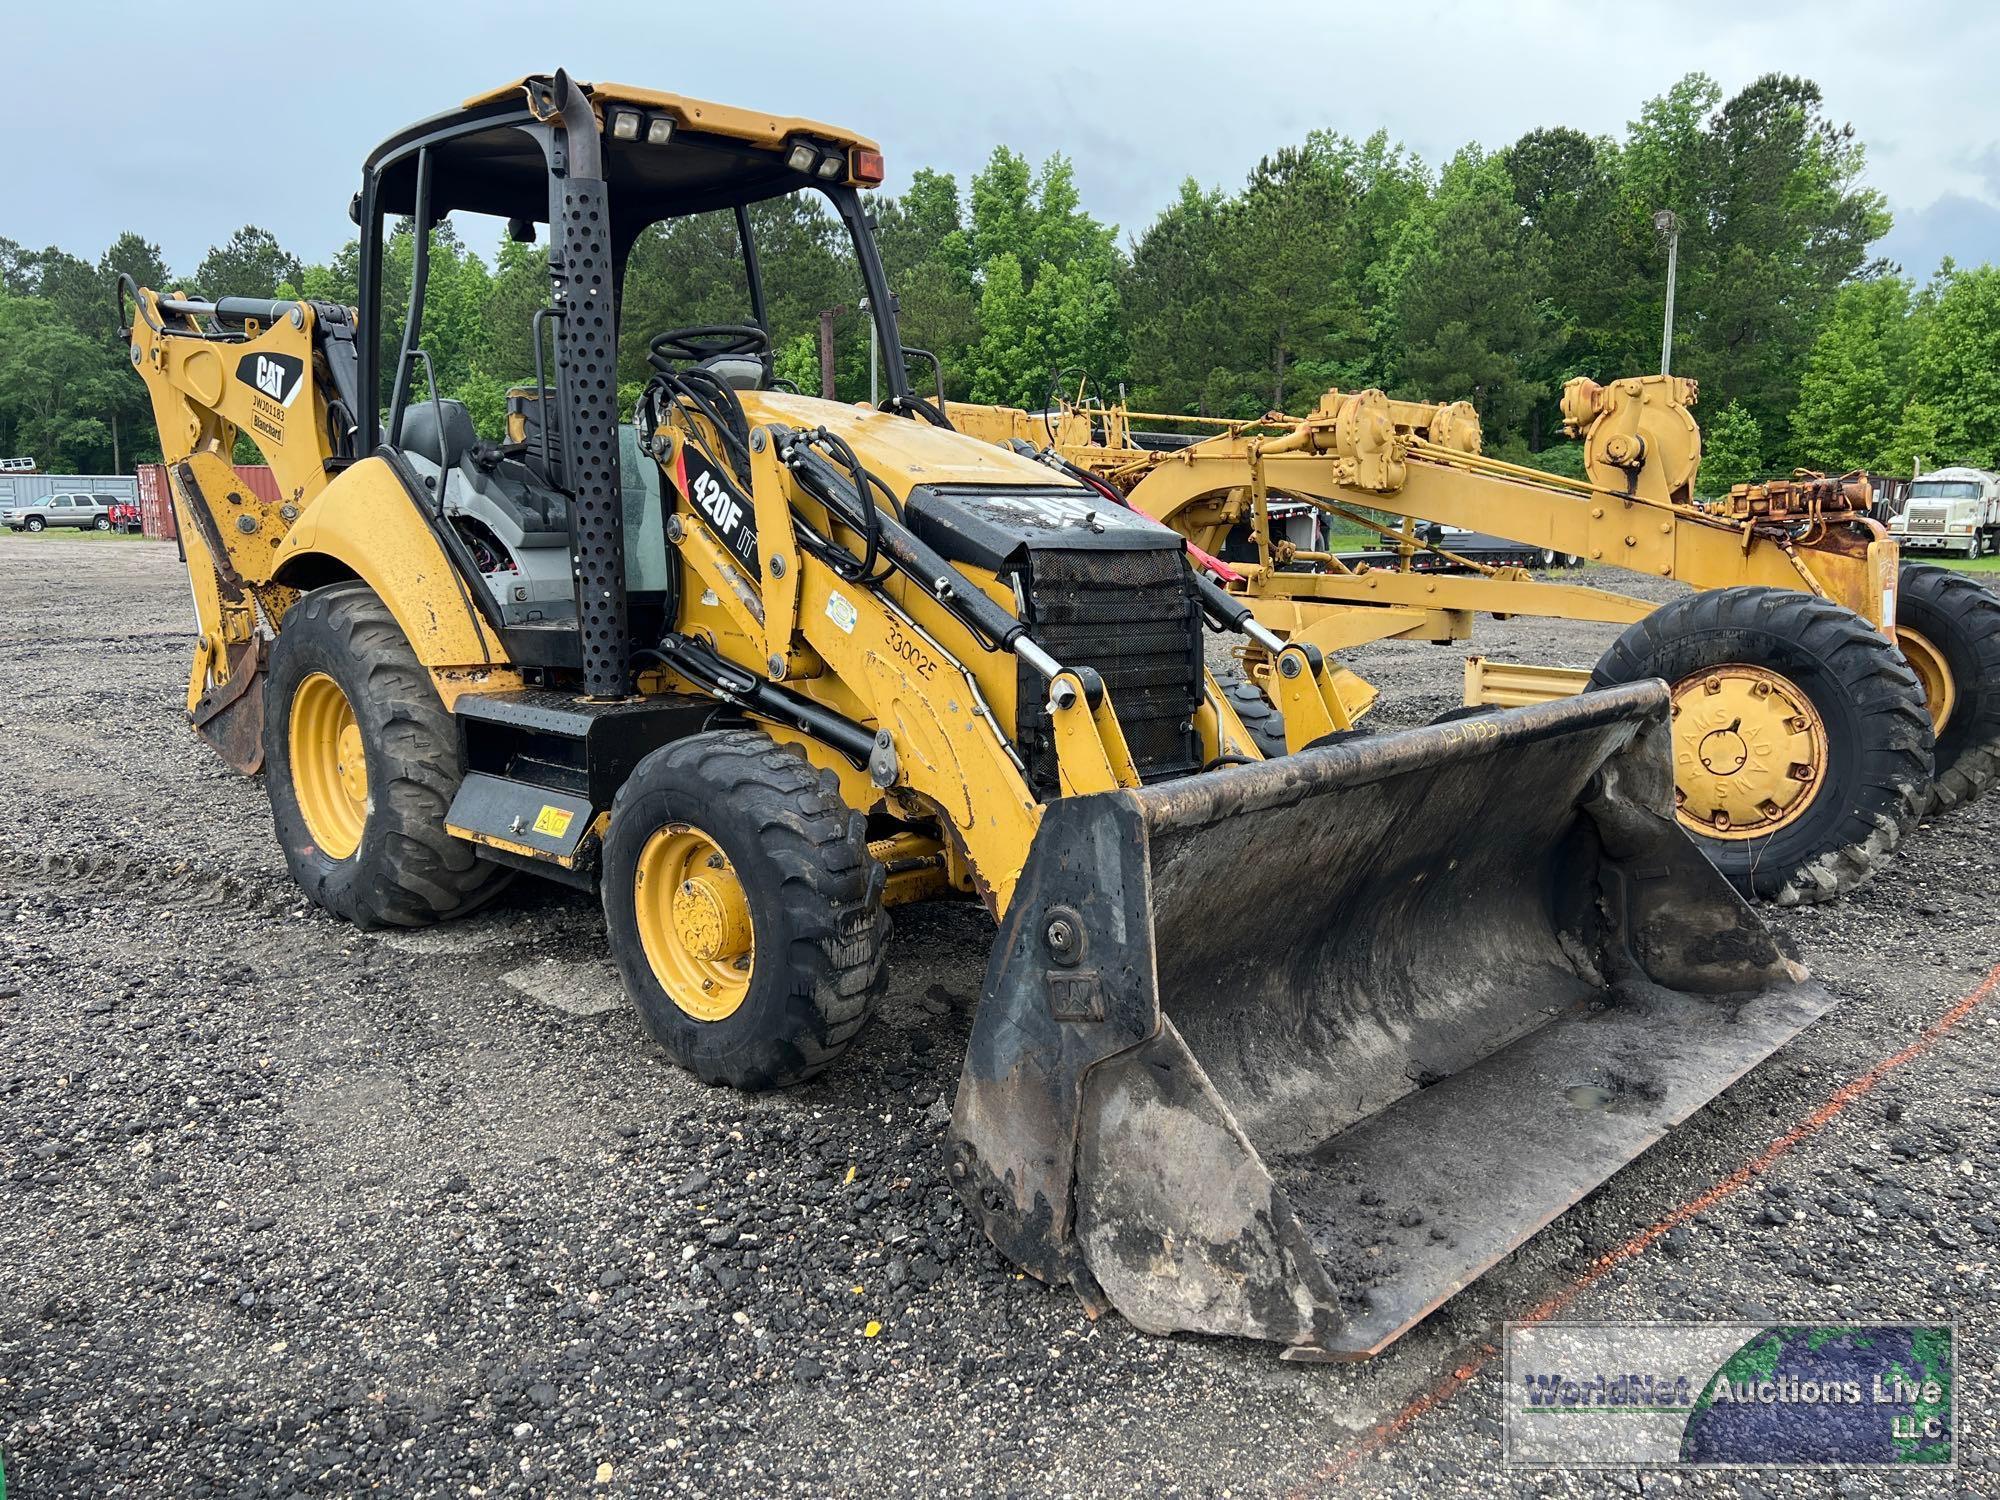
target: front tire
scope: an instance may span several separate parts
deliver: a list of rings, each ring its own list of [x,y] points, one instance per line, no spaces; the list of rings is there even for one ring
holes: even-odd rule
[[[31,517],[25,524],[25,529],[31,533],[40,533],[45,529],[46,523],[41,517]]]
[[[286,616],[270,655],[264,722],[266,786],[277,833],[293,878],[317,905],[362,928],[423,926],[466,913],[486,901],[504,882],[505,872],[446,831],[443,819],[465,775],[456,727],[387,606],[363,584],[348,583],[307,593]]]
[[[1232,665],[1215,670],[1216,684],[1237,714],[1260,753],[1267,759],[1282,758],[1288,751],[1283,713],[1255,682],[1246,677],[1240,669]]]
[[[1975,798],[2000,778],[2000,598],[1969,576],[1935,564],[1905,563],[1900,570],[1897,611],[1898,643],[1920,681],[1936,738],[1932,809],[1944,810]]]
[[[1678,821],[1723,874],[1745,895],[1790,904],[1824,901],[1864,885],[1917,820],[1929,796],[1933,737],[1916,677],[1888,639],[1850,610],[1807,594],[1756,586],[1701,592],[1663,607],[1628,628],[1599,662],[1588,685],[1593,689],[1648,678],[1665,678],[1674,697],[1674,745]]]
[[[645,756],[616,796],[604,845],[602,891],[611,951],[644,1025],[674,1061],[707,1082],[758,1091],[801,1083],[833,1063],[860,1032],[879,1001],[889,920],[881,902],[885,871],[868,853],[865,818],[840,800],[836,776],[814,770],[801,753],[752,729],[693,735]]]

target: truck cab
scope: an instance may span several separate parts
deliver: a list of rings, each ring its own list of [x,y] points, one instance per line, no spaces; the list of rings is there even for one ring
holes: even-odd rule
[[[1903,550],[1917,552],[1953,552],[1969,559],[2000,552],[2000,474],[1968,467],[1948,467],[1920,475],[1911,483],[1903,511],[1892,523],[1892,533]]]

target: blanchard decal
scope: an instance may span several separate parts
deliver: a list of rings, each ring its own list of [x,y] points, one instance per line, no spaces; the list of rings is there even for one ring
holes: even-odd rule
[[[243,355],[238,364],[237,377],[263,397],[281,407],[289,407],[296,398],[303,385],[304,362],[290,355],[254,353]]]
[[[761,574],[752,502],[737,490],[725,471],[710,462],[703,454],[683,443],[678,447],[675,469],[676,485],[690,505],[709,525],[740,564],[757,576]]]

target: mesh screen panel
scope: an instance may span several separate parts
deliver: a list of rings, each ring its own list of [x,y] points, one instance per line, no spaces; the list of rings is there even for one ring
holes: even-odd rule
[[[1203,696],[1201,617],[1185,559],[1179,550],[1046,550],[1032,550],[1025,585],[1031,631],[1036,642],[1065,666],[1093,668],[1102,676],[1142,781],[1150,783],[1199,770],[1200,746],[1192,722]],[[1037,795],[1054,796],[1058,786],[1056,760],[1045,703],[1046,687],[1037,673],[1022,666],[1018,738]]]

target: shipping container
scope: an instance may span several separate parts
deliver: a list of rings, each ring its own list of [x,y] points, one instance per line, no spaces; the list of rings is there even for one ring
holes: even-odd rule
[[[178,535],[163,464],[140,464],[137,471],[143,536],[151,539],[172,540]]]

